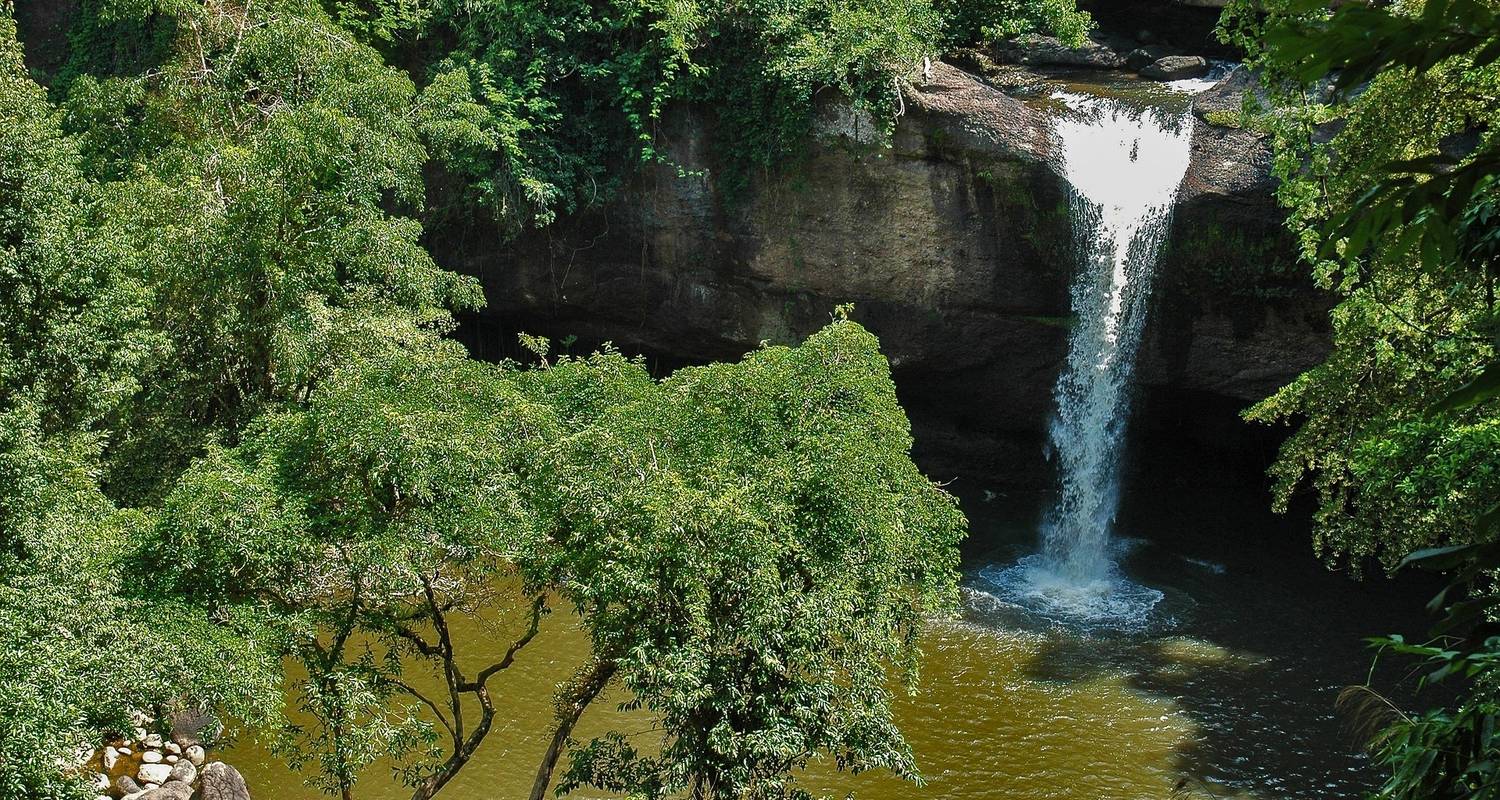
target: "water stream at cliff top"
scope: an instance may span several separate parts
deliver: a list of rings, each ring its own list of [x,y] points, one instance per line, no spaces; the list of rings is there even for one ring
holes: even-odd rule
[[[1173,205],[1190,160],[1192,121],[1188,111],[1168,112],[1159,107],[1134,105],[1121,100],[1060,91],[1055,96],[1068,110],[1054,122],[1060,170],[1068,183],[1078,268],[1070,293],[1074,320],[1066,362],[1054,390],[1055,408],[1049,431],[1049,452],[1058,469],[1058,495],[1041,522],[1041,550],[1009,567],[986,572],[1002,597],[1050,618],[1124,628],[1143,626],[1163,594],[1127,580],[1117,568],[1110,535],[1119,503],[1119,471],[1124,434],[1129,416],[1131,381],[1151,291],[1153,268],[1169,227]]]

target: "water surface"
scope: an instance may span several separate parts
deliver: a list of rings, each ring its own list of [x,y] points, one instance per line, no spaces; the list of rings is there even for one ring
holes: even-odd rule
[[[1156,624],[1138,632],[1082,631],[1032,615],[987,593],[983,570],[1034,549],[1045,497],[1025,495],[972,498],[965,504],[975,531],[966,547],[966,608],[962,618],[934,623],[924,641],[925,658],[918,695],[898,702],[898,716],[927,782],[922,788],[882,774],[842,775],[819,763],[803,778],[808,788],[840,798],[849,790],[868,800],[999,798],[1019,800],[1162,799],[1183,783],[1203,798],[1357,798],[1378,779],[1334,703],[1341,687],[1365,680],[1371,661],[1359,638],[1376,633],[1421,630],[1421,587],[1396,588],[1382,579],[1358,584],[1315,563],[1300,524],[1269,514],[1259,490],[1205,490],[1196,492],[1127,493],[1116,529],[1128,544],[1121,563],[1131,578],[1165,593]],[[488,740],[462,774],[439,797],[468,800],[524,797],[547,739],[551,689],[583,659],[584,641],[559,613],[497,685],[502,714]],[[312,800],[320,795],[251,741],[225,756],[243,770],[259,797]],[[588,737],[614,726],[648,745],[654,735],[646,719],[614,710],[617,696],[591,710],[577,733]],[[376,800],[409,796],[377,767],[355,795]],[[1377,684],[1390,685],[1401,673],[1393,667],[1376,670]]]

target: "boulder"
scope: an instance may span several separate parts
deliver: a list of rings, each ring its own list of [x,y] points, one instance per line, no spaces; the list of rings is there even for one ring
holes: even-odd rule
[[[169,780],[174,781],[179,781],[183,783],[192,784],[197,778],[197,768],[189,761],[184,759],[175,764],[170,773]]]
[[[243,777],[235,768],[223,762],[213,762],[204,766],[201,774],[200,791],[202,800],[249,800],[250,794]]]
[[[1160,46],[1145,46],[1130,51],[1125,58],[1125,66],[1129,69],[1137,72],[1161,59],[1174,54],[1167,48]]]
[[[172,742],[165,743],[164,748],[166,752],[175,755],[180,755],[182,752],[182,746],[173,740]]]
[[[1200,56],[1166,56],[1140,69],[1139,74],[1143,77],[1161,81],[1180,80],[1201,77],[1209,72],[1208,60]]]
[[[1071,46],[1054,37],[1028,34],[998,43],[994,47],[994,57],[997,62],[1036,66],[1058,66],[1087,67],[1099,69],[1119,69],[1125,66],[1125,58],[1109,47],[1096,41],[1086,40],[1077,47]]]
[[[1196,95],[1193,101],[1193,112],[1198,118],[1211,122],[1220,117],[1237,114],[1244,108],[1244,99],[1247,94],[1251,95],[1255,104],[1261,107],[1268,107],[1268,99],[1264,89],[1254,74],[1246,67],[1242,65],[1237,67],[1211,88]]]
[[[112,784],[108,775],[103,773],[95,773],[92,780],[92,783],[95,789],[100,792],[107,792]]]
[[[142,788],[131,776],[125,775],[120,775],[114,780],[114,785],[121,793],[126,795],[141,792]]]
[[[201,766],[205,759],[206,753],[203,747],[198,744],[191,744],[184,748],[184,754],[189,761],[196,766]]]
[[[170,781],[157,788],[148,791],[139,798],[139,800],[191,800],[194,792],[193,787],[186,783],[178,781]]]
[[[151,750],[147,749],[142,754],[142,761],[147,764],[155,764],[163,762],[163,755],[157,750]]]
[[[164,744],[162,736],[156,733],[149,733],[144,739],[144,744],[149,748],[161,748]]]
[[[169,765],[157,763],[142,764],[137,774],[137,778],[142,782],[146,782],[160,784],[166,781],[169,777],[173,768]]]
[[[102,756],[102,765],[107,772],[113,770],[120,756],[120,751],[112,746],[105,746]]]

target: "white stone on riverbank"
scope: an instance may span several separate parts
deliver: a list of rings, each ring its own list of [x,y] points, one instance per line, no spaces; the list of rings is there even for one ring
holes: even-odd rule
[[[167,780],[170,776],[173,767],[168,765],[156,763],[148,763],[142,765],[139,770],[138,775],[139,780],[150,783],[154,783],[159,785]]]

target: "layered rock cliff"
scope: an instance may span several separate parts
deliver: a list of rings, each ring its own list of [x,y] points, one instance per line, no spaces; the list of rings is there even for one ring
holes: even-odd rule
[[[444,265],[482,277],[491,305],[480,320],[469,320],[468,339],[481,354],[500,355],[515,330],[579,337],[581,346],[605,341],[676,364],[737,357],[761,342],[792,342],[826,323],[835,304],[855,302],[855,317],[880,336],[917,429],[919,450],[940,473],[979,472],[1006,483],[1045,484],[1042,447],[1053,385],[1067,346],[1069,281],[1075,268],[1066,187],[1054,168],[1046,102],[1020,99],[948,64],[935,64],[928,79],[910,90],[890,148],[877,144],[870,121],[831,101],[824,112],[822,141],[802,164],[756,182],[748,196],[727,201],[715,186],[709,119],[682,108],[665,133],[676,166],[649,170],[615,201],[504,246],[481,227],[435,235],[433,248]],[[1195,120],[1194,155],[1157,274],[1157,290],[1138,375],[1154,409],[1175,409],[1177,427],[1232,430],[1234,410],[1267,394],[1318,360],[1326,350],[1326,299],[1299,282],[1271,189],[1265,145],[1252,134]],[[1142,431],[1160,430],[1163,420],[1147,420]]]

